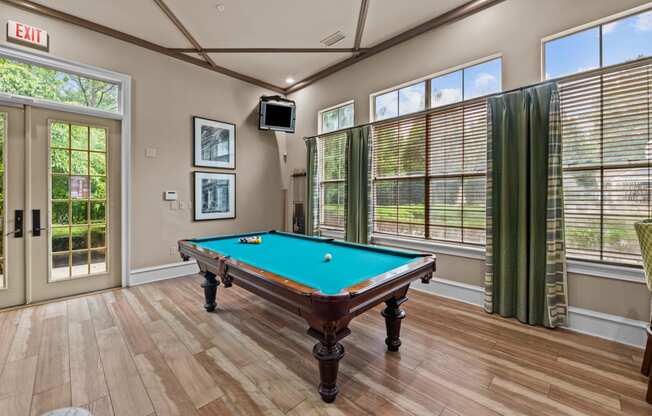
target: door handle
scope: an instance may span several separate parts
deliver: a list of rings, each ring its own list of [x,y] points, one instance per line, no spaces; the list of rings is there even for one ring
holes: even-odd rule
[[[15,238],[22,238],[23,236],[23,227],[24,225],[23,210],[19,209],[15,211],[15,225],[13,233]]]
[[[37,237],[41,235],[41,221],[40,210],[38,209],[33,209],[32,212],[32,235],[33,237]]]

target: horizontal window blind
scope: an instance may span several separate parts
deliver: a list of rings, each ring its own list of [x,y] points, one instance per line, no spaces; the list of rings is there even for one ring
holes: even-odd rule
[[[320,207],[319,224],[320,228],[344,229],[345,223],[346,181],[346,166],[345,162],[346,150],[346,133],[341,133],[326,134],[318,138],[318,171],[319,179]]]
[[[380,233],[461,243],[483,244],[485,240],[485,184],[486,162],[486,98],[437,109],[411,117],[374,123],[372,129],[373,151],[373,205],[371,210],[374,232]]]
[[[637,67],[593,73],[581,79],[560,83],[564,179],[566,235],[568,258],[631,265],[641,265],[640,252],[633,223],[651,216],[651,184],[650,180],[652,151],[651,134],[652,66],[648,63]]]

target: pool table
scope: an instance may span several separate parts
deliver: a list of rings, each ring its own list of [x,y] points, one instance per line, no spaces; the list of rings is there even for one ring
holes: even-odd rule
[[[275,231],[184,240],[179,241],[179,252],[184,260],[195,259],[204,278],[205,309],[210,313],[216,309],[216,294],[220,279],[224,287],[237,285],[264,298],[305,319],[309,327],[308,334],[318,340],[312,352],[319,364],[320,379],[319,392],[324,401],[333,402],[338,393],[337,378],[339,360],[344,356],[344,347],[338,342],[350,334],[349,323],[356,316],[383,302],[387,305],[381,313],[386,322],[387,337],[385,342],[389,351],[397,352],[401,344],[400,325],[406,313],[400,307],[407,299],[406,295],[411,282],[416,279],[428,284],[435,269],[435,257],[431,255],[344,242]],[[242,244],[240,238],[259,234],[262,238],[261,244]],[[325,257],[328,252],[332,258],[327,261]]]

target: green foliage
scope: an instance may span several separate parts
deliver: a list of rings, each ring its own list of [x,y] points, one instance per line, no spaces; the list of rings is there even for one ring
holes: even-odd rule
[[[328,180],[345,179],[345,162],[346,136],[342,134],[334,137],[323,138],[321,150],[323,163],[323,170],[322,174],[324,180]]]
[[[118,110],[118,87],[114,84],[70,74],[44,67],[24,63],[0,57],[0,91],[13,94],[100,109],[114,112]]]
[[[383,125],[376,127],[375,136],[376,137],[374,145],[377,169],[376,174],[381,177],[386,176],[406,175],[423,173],[425,170],[425,118],[424,120],[410,121],[401,123],[398,127],[392,124],[388,125]]]
[[[567,226],[565,230],[566,239],[568,247],[583,249],[589,249],[598,250],[600,247],[600,233],[599,228],[595,227],[590,228]]]
[[[102,128],[90,128],[90,150],[102,152],[106,152],[106,130]]]

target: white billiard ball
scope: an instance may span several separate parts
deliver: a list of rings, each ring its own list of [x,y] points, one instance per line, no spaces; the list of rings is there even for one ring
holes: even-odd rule
[[[327,252],[324,256],[324,261],[328,262],[332,260],[332,254],[328,253]]]

